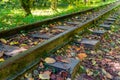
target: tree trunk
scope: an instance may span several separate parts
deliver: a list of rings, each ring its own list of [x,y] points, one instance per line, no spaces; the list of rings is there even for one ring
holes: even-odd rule
[[[20,0],[21,4],[21,5],[25,11],[26,12],[26,16],[30,15],[31,14],[30,5],[30,3],[31,5],[30,0]]]
[[[58,0],[51,0],[51,6],[52,10],[57,11],[57,6]]]

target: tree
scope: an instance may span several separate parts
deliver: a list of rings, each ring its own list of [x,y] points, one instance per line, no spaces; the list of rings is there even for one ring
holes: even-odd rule
[[[57,11],[57,8],[58,0],[51,0],[51,6],[52,10]]]
[[[20,0],[21,4],[21,5],[25,11],[26,12],[26,16],[30,15],[31,13],[30,7],[31,3],[30,1],[32,0]]]

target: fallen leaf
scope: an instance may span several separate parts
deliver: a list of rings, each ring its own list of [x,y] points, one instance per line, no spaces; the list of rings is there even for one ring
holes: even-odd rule
[[[77,46],[76,51],[80,51],[81,49],[82,48],[78,47]]]
[[[9,43],[11,46],[14,45],[16,45],[20,43],[16,41],[13,41]]]
[[[71,49],[72,48],[69,44],[68,48]]]
[[[39,65],[40,68],[44,68],[43,62],[40,62]]]
[[[109,73],[107,71],[107,74],[105,76],[110,79],[113,79],[113,76]]]
[[[95,66],[96,62],[93,58],[92,63],[93,66],[94,64]]]
[[[101,73],[97,70],[96,70],[94,71],[93,72],[95,77]]]
[[[0,53],[0,57],[2,57],[4,53],[4,51],[1,51]]]
[[[116,73],[120,76],[120,72]]]
[[[57,23],[60,25],[63,23],[59,22]]]
[[[68,72],[64,71],[62,71],[61,74],[61,76],[65,78],[68,77]]]
[[[64,60],[61,60],[61,62],[68,63],[70,63],[70,60],[66,59],[62,59]]]
[[[44,74],[51,75],[51,73],[48,69],[47,71],[44,71]]]
[[[55,27],[55,25],[53,24],[48,25],[51,27]]]
[[[39,79],[48,79],[49,80],[50,79],[50,75],[44,73],[40,73],[42,74],[39,74]]]
[[[93,74],[93,73],[90,69],[86,69],[86,72],[88,76],[94,75]]]
[[[87,57],[86,53],[79,53],[78,56],[79,59],[82,60],[83,60]]]
[[[102,72],[107,78],[112,79],[113,79],[113,76],[108,72],[104,69],[102,69]]]
[[[50,77],[52,80],[55,80],[56,79],[56,75],[55,74],[51,74]]]
[[[55,63],[57,61],[53,58],[47,57],[46,59],[45,57],[45,62],[48,63]]]
[[[0,58],[0,62],[6,61],[4,59],[4,58]]]
[[[13,56],[17,55],[22,52],[28,50],[24,48],[18,48],[9,52],[4,53],[9,56]]]
[[[0,41],[5,44],[8,42],[5,40],[6,39],[1,38]]]
[[[26,44],[22,44],[19,46],[27,49],[30,47]]]
[[[32,78],[32,74],[30,73],[25,73],[24,77],[27,78]]]
[[[34,78],[27,78],[27,80],[34,80]]]
[[[32,44],[37,45],[39,43],[36,41]]]

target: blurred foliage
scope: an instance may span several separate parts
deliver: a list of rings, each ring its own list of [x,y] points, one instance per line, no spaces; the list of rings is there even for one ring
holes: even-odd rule
[[[14,27],[27,24],[42,20],[44,19],[53,17],[58,16],[64,15],[70,13],[75,12],[86,9],[93,7],[100,6],[98,5],[103,5],[103,3],[107,4],[108,3],[116,0],[108,0],[105,2],[102,1],[104,0],[87,0],[87,3],[85,3],[85,0],[4,0],[0,0],[0,31],[3,30],[9,29]],[[25,2],[26,6],[28,9],[28,11],[27,15],[29,16],[26,16],[26,14],[27,10],[22,6],[21,7],[23,1],[24,2]],[[28,15],[29,13],[33,13],[29,15]],[[29,4],[29,7],[27,7],[28,6]],[[26,2],[24,1],[28,1]]]

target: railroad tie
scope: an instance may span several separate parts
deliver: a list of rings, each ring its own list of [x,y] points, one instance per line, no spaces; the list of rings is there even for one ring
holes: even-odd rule
[[[73,27],[67,26],[57,26],[53,28],[58,29],[67,30]]]
[[[104,35],[108,32],[104,30],[93,30],[95,31],[91,31],[93,35],[103,36]]]
[[[77,71],[76,67],[80,65],[78,65],[80,61],[81,60],[73,58],[69,58],[70,62],[68,63],[58,61],[52,64],[46,64],[49,66],[54,67],[56,71],[60,72],[61,71],[67,71],[70,78],[73,76],[75,76],[75,74],[73,74]],[[78,69],[79,69],[79,68],[78,67]]]
[[[103,22],[105,23],[103,24],[106,24],[110,25],[114,23],[114,21],[107,20]]]
[[[3,50],[5,55],[8,56],[14,56],[19,54],[19,53],[24,51],[28,49],[22,48],[20,48],[16,46],[3,45]]]
[[[107,18],[106,20],[111,21],[115,21],[116,20],[115,17],[109,17],[111,18]]]
[[[54,35],[48,34],[44,34],[37,33],[33,34],[30,36],[36,39],[42,38],[43,39],[48,39],[52,37]]]
[[[70,25],[74,25],[75,26],[80,24],[80,22],[66,22],[66,24]]]
[[[107,24],[103,24],[105,23],[98,25],[106,30],[111,30],[111,25]]]
[[[85,45],[83,46],[86,48],[93,49],[97,49],[99,45],[99,42],[101,41],[93,39],[89,39],[83,38],[82,40],[77,42],[79,44]]]

